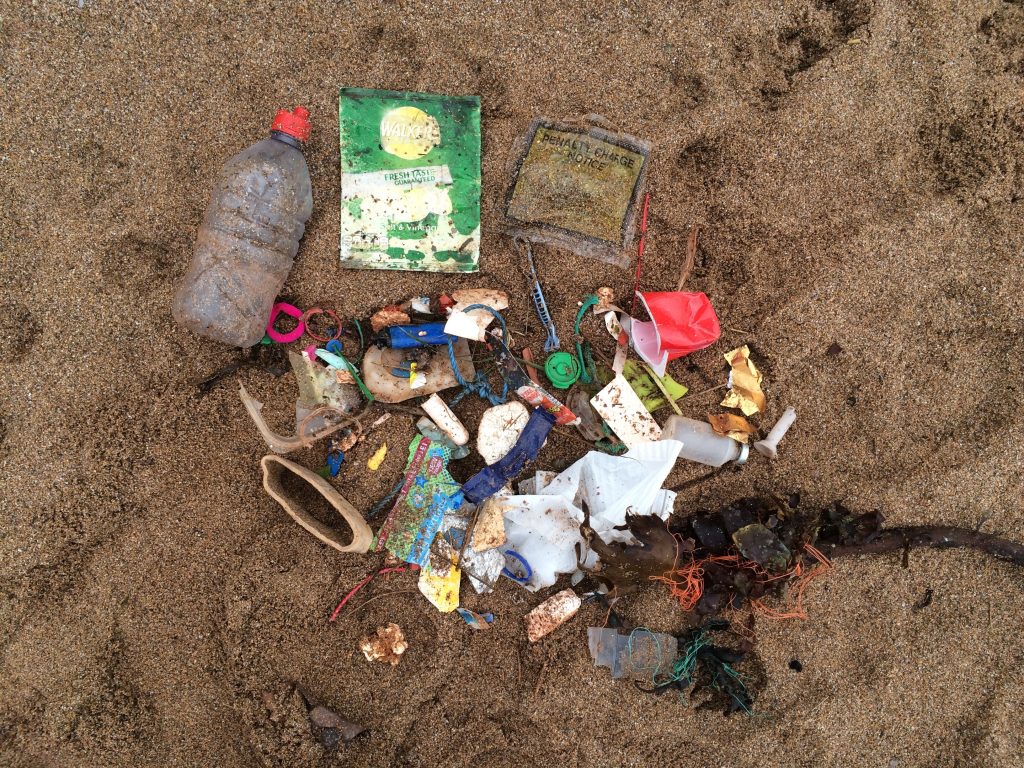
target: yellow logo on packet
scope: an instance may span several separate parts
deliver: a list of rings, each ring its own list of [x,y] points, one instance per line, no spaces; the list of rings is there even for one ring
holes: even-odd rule
[[[387,152],[403,159],[415,159],[423,157],[441,143],[440,130],[437,120],[429,114],[415,107],[403,106],[391,110],[384,115],[380,125],[381,147]]]

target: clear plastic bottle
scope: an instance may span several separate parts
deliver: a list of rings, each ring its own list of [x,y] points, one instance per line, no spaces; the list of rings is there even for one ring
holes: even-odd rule
[[[174,299],[173,312],[176,322],[200,335],[238,347],[250,347],[262,339],[274,301],[286,281],[312,209],[311,181],[301,147],[311,133],[307,110],[299,105],[293,112],[279,110],[272,124],[270,137],[254,144],[226,162],[213,193],[197,236],[192,262]]]
[[[718,468],[729,461],[735,461],[739,464],[745,463],[749,454],[749,446],[741,444],[728,437],[715,433],[710,424],[674,414],[667,420],[660,439],[681,441],[683,445],[679,457]]]

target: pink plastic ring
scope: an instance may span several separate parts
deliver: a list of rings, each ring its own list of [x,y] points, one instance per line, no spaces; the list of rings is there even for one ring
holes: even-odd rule
[[[301,310],[285,302],[277,302],[272,308],[266,331],[268,336],[274,341],[278,343],[289,343],[298,340],[305,333],[305,326],[301,319],[303,314]],[[292,330],[283,334],[279,332],[274,328],[274,324],[279,314],[283,313],[297,320],[297,326]]]

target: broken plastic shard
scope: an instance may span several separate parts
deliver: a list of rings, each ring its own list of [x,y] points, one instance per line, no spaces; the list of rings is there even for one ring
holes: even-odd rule
[[[469,627],[475,630],[489,630],[491,622],[495,619],[491,613],[482,614],[460,607],[455,610]]]
[[[739,529],[732,536],[733,540],[742,556],[773,572],[782,572],[789,566],[791,558],[791,552],[772,531],[760,523],[754,523]]]
[[[613,288],[604,286],[606,287],[600,287],[595,291],[598,301],[593,310],[595,314],[602,314],[608,312],[617,310],[615,303],[615,294]]]
[[[662,434],[658,423],[653,419],[627,381],[620,373],[609,384],[590,400],[591,404],[612,430],[627,447],[633,448],[644,443],[658,440]]]
[[[524,616],[529,642],[536,642],[552,632],[571,618],[577,613],[582,604],[581,599],[570,589],[566,589],[552,596]]]
[[[408,648],[408,644],[400,626],[394,623],[378,628],[375,634],[366,636],[361,640],[360,647],[368,661],[379,661],[396,666],[400,661],[402,656]]]
[[[590,442],[595,442],[605,437],[602,421],[590,403],[590,396],[581,388],[577,388],[572,391],[567,399],[566,405],[581,419],[576,426],[582,437]]]
[[[480,420],[476,445],[478,451],[488,465],[494,464],[507,454],[514,446],[528,423],[531,411],[519,401],[510,401],[501,405],[491,407],[486,410]]]
[[[484,501],[480,506],[473,532],[472,545],[474,550],[478,552],[484,552],[504,544],[506,540],[504,521],[503,495],[495,495]]]
[[[465,312],[466,308],[478,303],[499,311],[509,308],[508,295],[504,291],[492,289],[463,289],[453,292],[452,297],[456,302],[445,326],[445,332],[460,337],[484,342],[486,329],[495,319],[493,314],[483,309],[475,309]]]
[[[366,351],[361,364],[362,378],[369,391],[381,402],[395,403],[458,386],[458,382],[451,367],[448,348],[444,346],[421,348],[414,350],[371,347]],[[460,339],[452,345],[460,372],[466,381],[472,381],[476,374],[467,340]],[[410,378],[396,375],[392,371],[400,370],[410,354],[429,355],[427,367],[417,364],[416,376],[424,382],[422,386],[416,389],[410,388]]]
[[[420,571],[418,582],[418,590],[442,613],[450,613],[458,607],[461,576],[461,571],[450,562],[444,562],[442,558],[432,556]]]
[[[367,461],[367,466],[371,471],[375,471],[379,469],[386,457],[388,450],[388,446],[385,441],[378,449]]]
[[[652,413],[667,405],[671,405],[678,414],[680,410],[675,405],[675,401],[684,396],[688,391],[687,387],[677,382],[669,375],[657,376],[650,368],[629,359],[623,367],[623,376],[629,381],[630,385],[639,397],[648,411]]]
[[[747,416],[765,412],[766,400],[762,388],[762,375],[750,359],[749,346],[745,345],[727,352],[724,356],[731,367],[729,379],[730,390],[721,403],[722,407],[738,408]]]
[[[595,665],[610,668],[613,679],[627,678],[641,681],[654,682],[671,675],[678,653],[678,640],[670,634],[655,633],[645,629],[637,629],[627,635],[621,634],[617,629],[590,627],[588,631],[588,641],[590,653]]]
[[[420,406],[449,439],[453,443],[463,447],[469,440],[469,434],[465,426],[442,399],[435,392]]]

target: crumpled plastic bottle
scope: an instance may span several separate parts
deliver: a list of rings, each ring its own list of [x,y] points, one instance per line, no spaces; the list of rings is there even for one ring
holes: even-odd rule
[[[310,133],[309,112],[301,106],[291,111],[279,110],[272,124],[270,137],[252,145],[225,163],[198,233],[191,265],[174,299],[173,316],[178,323],[200,335],[238,347],[250,347],[262,339],[274,300],[286,281],[312,209],[311,181],[302,148]]]

